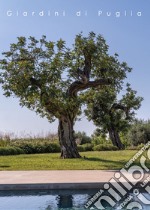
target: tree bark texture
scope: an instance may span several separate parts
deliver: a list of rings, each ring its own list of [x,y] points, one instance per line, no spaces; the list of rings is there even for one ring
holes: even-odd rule
[[[73,120],[71,119],[67,116],[64,116],[59,119],[59,126],[58,128],[59,140],[61,148],[61,158],[79,158],[81,157],[78,151],[74,136],[73,124]]]
[[[115,128],[111,127],[110,127],[108,131],[109,132],[109,136],[111,140],[113,145],[117,147],[119,148],[117,149],[121,149],[119,150],[124,149],[124,146],[121,141],[118,133]]]

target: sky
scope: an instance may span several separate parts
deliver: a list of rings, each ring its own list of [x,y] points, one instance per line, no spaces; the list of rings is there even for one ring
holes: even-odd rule
[[[22,0],[0,0],[0,24],[1,28],[0,39],[0,58],[2,57],[1,53],[8,50],[11,42],[12,43],[16,42],[16,37],[23,36],[27,37],[32,36],[39,38],[43,35],[46,35],[48,40],[56,41],[61,38],[66,41],[67,45],[71,46],[76,35],[82,31],[85,36],[91,31],[93,31],[97,34],[101,34],[105,38],[108,45],[110,54],[119,53],[119,61],[126,61],[133,69],[132,73],[128,76],[128,80],[131,84],[133,89],[138,90],[138,95],[142,96],[144,100],[140,109],[137,113],[137,117],[146,120],[150,118],[149,108],[150,100],[150,93],[149,95],[150,85],[149,81],[150,77],[150,43],[149,39],[150,35],[150,29],[149,25],[150,15],[150,0],[120,0],[62,0],[34,0],[30,1]],[[14,133],[17,135],[27,134],[32,135],[45,134],[49,132],[53,133],[57,132],[57,121],[51,125],[46,119],[42,119],[32,111],[19,106],[19,100],[16,98],[7,98],[3,96],[2,88],[0,86],[0,133]],[[75,131],[84,131],[89,135],[91,135],[96,127],[83,116],[81,121],[77,122],[75,126]],[[59,16],[54,15],[59,14]]]

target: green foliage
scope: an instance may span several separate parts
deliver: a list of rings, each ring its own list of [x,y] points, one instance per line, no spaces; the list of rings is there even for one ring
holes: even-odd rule
[[[79,152],[93,151],[93,145],[89,143],[85,143],[87,144],[77,145],[77,147]]]
[[[78,148],[79,152],[94,151],[113,151],[118,150],[118,148],[112,145],[111,141],[110,140],[106,140],[105,138],[101,136],[96,136],[98,137],[94,136],[96,137],[92,138],[92,142],[91,143],[87,143],[82,145],[78,145]]]
[[[0,155],[15,155],[24,154],[24,150],[20,149],[22,148],[14,147],[9,147],[11,146],[7,147],[0,147]]]
[[[118,55],[110,56],[108,53],[109,48],[105,40],[101,35],[97,35],[93,32],[90,32],[88,36],[84,37],[82,33],[76,35],[74,43],[71,48],[67,48],[65,41],[61,39],[56,42],[47,41],[45,36],[38,40],[31,36],[27,39],[24,37],[18,37],[18,42],[10,45],[10,50],[3,53],[3,58],[0,62],[2,71],[0,75],[0,81],[4,91],[4,95],[8,97],[14,95],[19,98],[21,106],[25,106],[30,109],[35,111],[42,116],[46,116],[51,121],[61,116],[66,111],[73,114],[75,118],[80,112],[81,103],[84,103],[84,97],[88,98],[88,91],[84,91],[83,95],[79,93],[78,97],[71,99],[68,93],[73,82],[77,81],[76,84],[81,84],[81,78],[79,78],[78,69],[83,70],[84,68],[84,73],[87,73],[87,81],[91,80],[95,83],[89,83],[77,91],[87,90],[90,87],[95,87],[99,86],[99,83],[96,83],[99,79],[107,79],[107,83],[109,79],[112,90],[117,90],[121,88],[123,81],[126,77],[126,73],[132,71],[125,62],[120,63],[118,59]],[[105,82],[100,84],[100,86],[105,85]]]
[[[23,150],[25,154],[30,154],[47,153],[55,153],[60,152],[60,147],[58,143],[47,141],[49,140],[42,140],[42,142],[39,138],[39,140],[22,140],[12,141],[11,144],[12,146],[16,146]]]
[[[136,146],[142,144],[146,144],[149,140],[150,142],[150,121],[137,120],[137,121],[134,122],[136,123],[133,123],[127,135],[127,137],[133,146]]]
[[[138,145],[137,148],[139,150],[143,148],[144,147],[144,143],[143,145],[142,143]],[[149,149],[148,147],[147,150]]]
[[[77,132],[74,134],[75,139],[80,142],[78,143],[80,144],[83,145],[81,144],[91,143],[91,138],[88,136],[87,136],[85,132],[79,132],[81,131]]]
[[[1,66],[4,71],[1,75],[1,81],[3,85],[4,93],[7,97],[15,94],[20,100],[20,105],[25,106],[30,109],[34,110],[42,116],[47,116],[49,120],[53,120],[53,116],[58,117],[58,113],[56,113],[55,108],[60,106],[63,108],[66,102],[66,97],[64,93],[66,92],[67,88],[70,84],[69,81],[63,81],[62,76],[65,70],[66,66],[66,61],[65,42],[60,39],[57,43],[46,41],[46,37],[44,36],[39,40],[37,40],[33,37],[29,37],[28,41],[25,37],[18,37],[18,43],[10,45],[10,51],[3,53],[4,58],[1,62]],[[52,105],[50,111],[46,104]],[[51,99],[51,102],[48,100]]]
[[[115,151],[119,149],[111,144],[100,144],[93,147],[94,152],[95,151]]]
[[[126,148],[130,146],[131,146],[131,141],[130,140],[127,136],[129,130],[130,130],[130,126],[128,130],[128,131],[124,132],[122,132],[120,133],[120,137],[121,141],[125,147]]]
[[[131,145],[133,146],[129,146],[125,149],[130,150],[138,150],[138,148],[139,147],[135,146]]]
[[[1,139],[0,140],[0,147],[5,147],[10,144],[10,141],[5,140]]]
[[[92,144],[95,145],[104,144],[108,144],[106,143],[110,144],[110,141],[105,139],[107,138],[106,137],[102,135],[98,135],[97,137],[97,135],[93,135],[92,138]]]
[[[138,151],[144,147],[144,144],[140,143],[142,144],[140,144],[136,146],[132,145],[127,147],[126,149],[129,150],[138,150]],[[145,149],[148,150],[148,149],[149,148]]]
[[[77,148],[79,152],[83,152],[84,150],[83,146],[81,145],[77,145]]]

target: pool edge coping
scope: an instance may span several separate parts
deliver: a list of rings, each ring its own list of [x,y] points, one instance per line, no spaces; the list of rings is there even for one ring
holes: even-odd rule
[[[38,183],[19,184],[0,184],[0,191],[17,190],[70,190],[68,189],[73,190],[95,189],[99,189],[103,187],[106,182],[88,182],[84,183],[40,183],[36,184]],[[142,188],[141,184],[143,183],[141,182],[139,182],[138,185],[139,188]]]

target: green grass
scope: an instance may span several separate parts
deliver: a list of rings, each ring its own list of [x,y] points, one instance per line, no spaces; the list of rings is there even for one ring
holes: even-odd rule
[[[129,160],[131,158],[132,158],[137,151],[125,150],[123,151],[112,151],[90,152],[83,152],[81,153],[82,157],[85,156],[85,160],[84,158],[78,159],[61,159],[59,158],[60,154],[59,153],[49,154],[44,154],[24,155],[4,156],[0,156],[0,170],[94,170],[99,169],[104,170],[108,169],[109,170],[122,168]],[[149,168],[150,167],[150,163],[148,163]],[[138,160],[137,163],[140,165]]]

